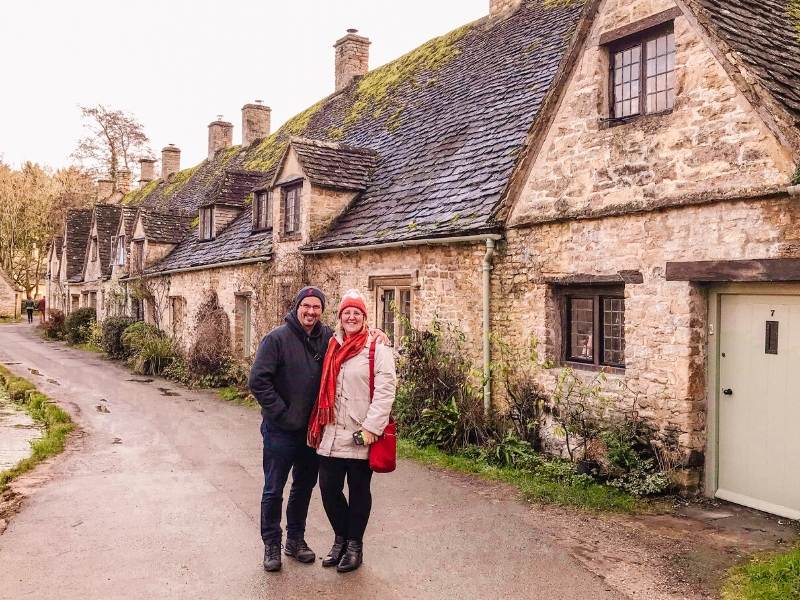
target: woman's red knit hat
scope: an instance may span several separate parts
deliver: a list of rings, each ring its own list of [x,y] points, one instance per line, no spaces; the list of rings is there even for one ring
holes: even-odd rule
[[[362,312],[365,318],[367,315],[366,303],[362,295],[356,289],[351,289],[344,293],[338,309],[338,316],[341,317],[342,312],[347,308],[356,308]]]

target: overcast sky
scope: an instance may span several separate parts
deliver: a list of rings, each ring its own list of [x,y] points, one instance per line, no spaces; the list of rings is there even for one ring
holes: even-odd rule
[[[351,26],[370,39],[370,69],[380,66],[427,41],[488,13],[489,0],[361,0],[225,1],[141,0],[125,3],[114,0],[29,0],[4,3],[0,24],[1,88],[0,99],[0,159],[16,168],[26,159],[55,167],[65,166],[82,132],[78,106],[101,104],[133,113],[143,123],[156,159],[162,147],[171,142],[182,148],[182,168],[201,162],[207,152],[207,126],[219,113],[234,124],[234,144],[241,142],[241,106],[258,98],[272,108],[272,129],[334,90],[334,43]]]

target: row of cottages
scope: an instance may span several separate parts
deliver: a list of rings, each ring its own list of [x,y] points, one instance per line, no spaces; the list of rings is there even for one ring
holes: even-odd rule
[[[0,317],[6,317],[15,318],[21,314],[21,301],[25,296],[25,292],[19,288],[16,284],[5,272],[1,267],[0,270]]]
[[[426,44],[383,68],[367,71],[369,41],[352,30],[336,43],[336,91],[270,134],[268,107],[256,103],[243,107],[243,145],[232,146],[232,124],[218,120],[209,125],[209,158],[190,170],[178,170],[175,147],[165,148],[161,177],[126,195],[119,207],[70,214],[62,243],[60,282],[66,282],[65,305],[108,304],[155,322],[188,345],[202,305],[215,301],[229,314],[233,347],[242,357],[251,355],[261,335],[279,320],[297,287],[309,281],[321,286],[335,303],[343,290],[356,286],[368,295],[371,320],[396,340],[402,333],[402,315],[423,328],[435,319],[460,327],[475,365],[486,370],[501,340],[521,348],[536,339],[542,359],[556,366],[535,375],[551,391],[563,366],[588,379],[604,370],[609,392],[624,387],[637,397],[637,411],[676,444],[681,484],[726,499],[796,518],[800,517],[800,478],[794,476],[800,441],[793,431],[800,409],[790,382],[792,367],[800,358],[800,215],[792,179],[800,154],[800,42],[784,0],[491,0],[489,16]],[[501,406],[503,389],[495,380],[484,388],[485,403]],[[108,238],[101,211],[117,214],[116,234]],[[618,410],[631,410],[631,397],[621,394]]]

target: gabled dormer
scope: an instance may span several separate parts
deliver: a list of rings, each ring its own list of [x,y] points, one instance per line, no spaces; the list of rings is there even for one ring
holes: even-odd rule
[[[185,238],[190,229],[193,218],[187,215],[158,212],[143,208],[138,211],[133,228],[129,259],[128,273],[132,276],[141,275],[145,270],[165,257]]]
[[[59,281],[60,275],[60,270],[63,252],[63,236],[56,236],[51,242],[48,252],[48,260],[47,279],[53,282]]]
[[[83,270],[83,281],[99,281],[107,279],[111,274],[110,256],[112,251],[113,237],[117,232],[123,208],[117,205],[97,204],[93,210]]]
[[[234,169],[225,170],[224,175],[200,207],[198,213],[198,239],[202,241],[213,240],[240,215],[252,199],[251,191],[258,181],[264,178],[264,173]]]
[[[111,278],[118,278],[127,274],[128,272],[130,250],[132,243],[133,232],[137,219],[138,209],[136,208],[123,206],[115,234],[112,238],[112,249],[110,257]]]
[[[371,150],[322,141],[292,137],[279,162],[273,178],[266,184],[256,189],[254,209],[254,229],[267,229],[272,226],[273,239],[278,242],[300,241],[306,243],[312,240],[327,229],[331,224],[358,195],[366,190],[378,160],[378,154]]]

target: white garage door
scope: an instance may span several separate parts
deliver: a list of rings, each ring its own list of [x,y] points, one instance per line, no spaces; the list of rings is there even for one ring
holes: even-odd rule
[[[719,427],[719,473],[717,497],[793,519],[800,519],[800,296],[723,295],[721,301]]]

